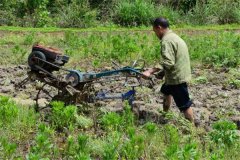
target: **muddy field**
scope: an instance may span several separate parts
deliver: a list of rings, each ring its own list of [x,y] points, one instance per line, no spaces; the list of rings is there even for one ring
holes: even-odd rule
[[[194,102],[193,108],[196,119],[200,121],[200,125],[204,126],[207,130],[209,125],[213,122],[223,118],[232,120],[240,127],[240,90],[229,82],[229,77],[233,76],[235,73],[239,73],[240,69],[235,69],[235,72],[233,73],[225,69],[200,69],[202,68],[197,66],[193,68],[193,79],[189,85],[191,97]],[[39,84],[35,82],[28,83],[21,88],[16,89],[15,85],[23,80],[27,75],[28,66],[21,65],[19,66],[14,66],[8,67],[0,66],[0,93],[6,95],[13,97],[20,104],[34,106],[36,97],[38,91],[35,87]],[[142,87],[136,87],[137,93],[134,108],[140,119],[153,120],[162,123],[161,115],[162,107],[162,97],[159,91],[162,83],[159,79],[153,87],[154,88],[149,88],[147,83]],[[97,102],[98,106],[104,109],[112,111],[118,111],[122,109],[121,101],[117,100],[111,100],[113,101],[101,102],[103,101]],[[40,95],[39,103],[42,107],[47,105],[50,99],[45,94]],[[115,83],[111,83],[111,86],[106,85],[95,85],[95,89],[97,90],[110,88]],[[121,86],[111,90],[118,92],[126,91],[126,87]],[[176,113],[178,113],[177,107],[173,104],[172,110]],[[121,85],[121,82],[117,82],[116,86]]]

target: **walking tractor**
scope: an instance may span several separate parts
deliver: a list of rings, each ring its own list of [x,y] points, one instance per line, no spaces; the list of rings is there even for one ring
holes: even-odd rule
[[[76,104],[89,103],[99,101],[103,101],[109,99],[120,99],[124,101],[127,100],[131,106],[132,105],[135,97],[136,92],[135,87],[143,85],[141,80],[142,74],[141,72],[146,64],[143,60],[139,60],[135,61],[131,66],[120,67],[116,62],[113,62],[114,66],[114,69],[105,71],[95,72],[83,72],[79,70],[75,70],[63,68],[64,65],[69,62],[69,57],[63,54],[58,50],[53,48],[45,47],[40,45],[36,45],[32,47],[32,51],[28,58],[28,63],[30,70],[28,73],[28,77],[22,81],[19,85],[23,86],[28,80],[42,82],[42,86],[38,88],[38,93],[36,97],[36,110],[39,111],[39,102],[40,94],[44,93],[49,96],[53,100],[59,100],[64,102],[67,104]],[[101,89],[98,91],[96,91],[95,84],[99,84],[101,85],[108,82],[113,82],[118,86],[119,79],[121,80],[123,87],[130,89],[123,93],[115,93],[111,92],[116,88]]]

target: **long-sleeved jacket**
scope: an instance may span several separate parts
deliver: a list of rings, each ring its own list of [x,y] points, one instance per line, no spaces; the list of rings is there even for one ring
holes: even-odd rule
[[[190,81],[191,77],[191,73],[190,60],[187,46],[183,39],[182,39],[176,34],[170,30],[168,30],[163,37],[161,43],[161,60],[160,64],[163,68],[165,72],[165,83],[171,85],[175,85]]]

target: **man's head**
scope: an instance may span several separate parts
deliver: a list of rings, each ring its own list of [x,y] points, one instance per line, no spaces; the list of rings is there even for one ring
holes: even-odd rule
[[[169,28],[169,24],[167,20],[163,18],[159,17],[161,18],[157,18],[154,20],[152,26],[153,24],[153,30],[159,39],[162,39],[163,35],[166,33]]]

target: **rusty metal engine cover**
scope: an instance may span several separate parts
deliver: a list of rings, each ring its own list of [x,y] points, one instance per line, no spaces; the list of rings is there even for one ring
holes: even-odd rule
[[[63,53],[59,50],[55,48],[42,46],[43,45],[35,45],[32,47],[32,51],[28,58],[28,63],[31,69],[32,70],[36,71],[40,70],[38,68],[40,67],[47,71],[51,73],[53,71],[58,71],[60,66],[62,66],[66,63],[68,62],[69,58],[68,56],[63,55]]]

